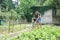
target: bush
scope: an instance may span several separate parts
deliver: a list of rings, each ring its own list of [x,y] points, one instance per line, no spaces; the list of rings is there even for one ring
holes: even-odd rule
[[[59,40],[60,38],[60,27],[58,27],[52,26],[54,27],[50,26],[42,26],[42,28],[37,29],[39,28],[34,28],[34,29],[28,32],[23,32],[25,33],[20,34],[16,37],[13,37],[12,39],[5,36],[4,39],[4,40],[8,40],[6,39],[11,40]]]
[[[17,39],[20,40],[58,40],[57,37],[60,37],[60,33],[59,30],[60,32],[60,27],[54,27],[46,26],[45,28],[45,26],[42,28],[37,29],[39,28],[33,28],[35,29],[29,32],[23,33],[23,34],[18,36]]]

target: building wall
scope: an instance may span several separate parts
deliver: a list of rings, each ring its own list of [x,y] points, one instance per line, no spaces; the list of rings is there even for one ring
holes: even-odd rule
[[[52,9],[49,10],[44,12],[44,14],[41,18],[41,23],[52,23]]]

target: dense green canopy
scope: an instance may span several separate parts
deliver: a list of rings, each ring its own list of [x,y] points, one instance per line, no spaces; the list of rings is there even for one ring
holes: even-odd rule
[[[8,14],[9,11],[11,14],[11,9],[14,10],[12,13],[13,14],[15,15],[14,18],[15,17],[21,18],[21,16],[25,17],[27,20],[32,18],[33,14],[31,9],[30,8],[34,6],[37,6],[39,9],[41,6],[42,11],[41,9],[41,13],[43,11],[47,11],[43,9],[47,7],[45,6],[52,6],[50,5],[54,6],[58,6],[56,5],[60,6],[60,1],[58,0],[19,0],[20,4],[16,6],[18,7],[14,8],[13,5],[12,0],[0,0],[0,7],[4,8],[3,11],[3,12]],[[58,8],[60,8],[59,6]],[[17,14],[16,16],[15,14]],[[49,7],[48,8],[49,10]],[[27,16],[28,16],[28,17],[27,18]]]

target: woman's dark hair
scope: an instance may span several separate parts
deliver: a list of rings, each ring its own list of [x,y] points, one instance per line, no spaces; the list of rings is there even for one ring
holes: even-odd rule
[[[35,11],[34,16],[36,18],[38,18],[39,12],[37,11]]]

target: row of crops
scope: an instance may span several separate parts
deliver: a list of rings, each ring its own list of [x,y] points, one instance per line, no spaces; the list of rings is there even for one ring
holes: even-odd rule
[[[27,25],[31,25],[29,24],[19,24],[15,25],[10,25],[12,26],[6,25],[1,25],[0,28],[0,34],[7,34],[17,32],[24,29],[28,27]]]
[[[51,26],[45,25],[43,26],[41,27],[43,28],[38,28],[36,27],[31,30],[32,31],[21,33],[23,34],[17,34],[19,35],[15,38],[10,39],[8,38],[4,38],[7,40],[59,40],[60,38],[60,27],[56,26]]]

